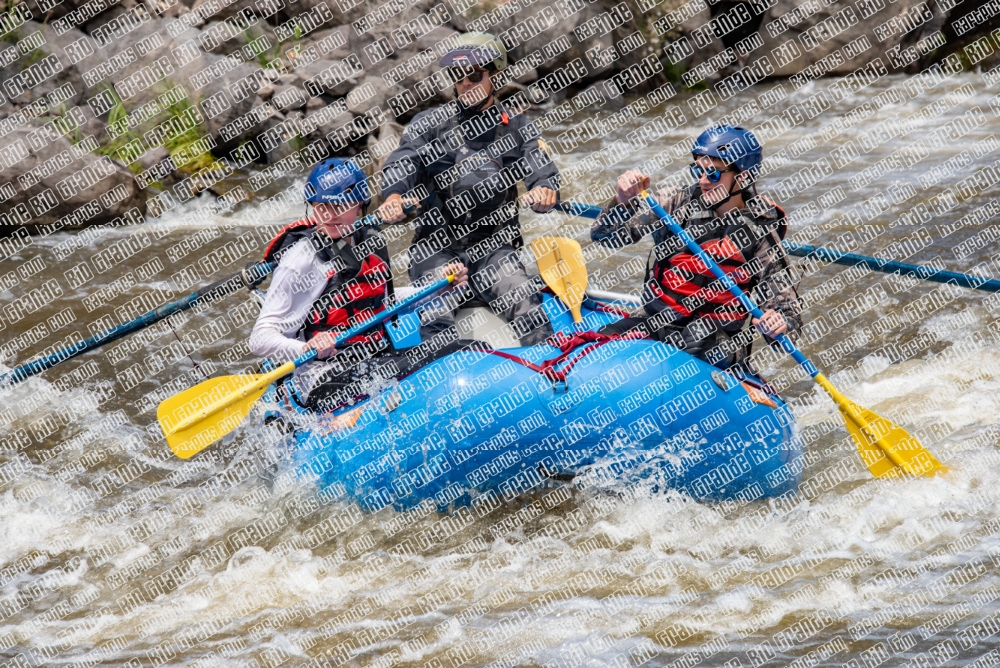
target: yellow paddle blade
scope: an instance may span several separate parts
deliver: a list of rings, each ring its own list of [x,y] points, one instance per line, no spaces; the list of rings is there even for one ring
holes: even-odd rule
[[[851,401],[838,392],[823,375],[819,374],[815,378],[837,403],[848,430],[858,448],[860,456],[868,469],[875,477],[891,477],[904,474],[917,475],[932,475],[939,471],[948,471],[947,467],[942,464],[912,436],[908,432],[891,421]]]
[[[294,370],[294,364],[288,363],[266,374],[225,376],[207,380],[161,402],[157,411],[158,422],[172,452],[181,459],[188,459],[231,432],[243,421],[271,383]]]
[[[858,447],[860,455],[871,473],[877,477],[892,477],[903,472],[913,475],[931,475],[940,470],[948,470],[936,458],[905,430],[889,420],[861,406],[854,404],[851,411],[840,406],[848,430]]]
[[[571,311],[575,324],[582,321],[581,305],[585,295],[588,281],[587,271],[580,244],[571,239],[558,237],[538,237],[531,242],[531,248],[536,257],[539,270],[544,281]]]

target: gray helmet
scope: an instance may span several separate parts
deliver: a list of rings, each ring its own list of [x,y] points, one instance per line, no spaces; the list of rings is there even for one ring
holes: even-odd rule
[[[469,32],[457,37],[455,43],[439,61],[439,65],[447,67],[456,67],[489,66],[498,71],[504,70],[507,66],[507,52],[501,41],[489,33],[475,32]]]

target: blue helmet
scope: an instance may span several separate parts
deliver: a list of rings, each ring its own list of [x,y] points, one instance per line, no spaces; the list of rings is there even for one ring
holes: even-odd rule
[[[701,155],[718,158],[741,172],[750,172],[751,179],[755,178],[762,163],[762,148],[753,133],[741,127],[722,124],[711,127],[703,132],[696,140],[692,150],[694,156]]]
[[[305,187],[305,201],[312,203],[346,203],[361,202],[366,208],[371,202],[371,192],[366,175],[353,161],[343,158],[329,158],[320,162],[314,167],[307,180]]]

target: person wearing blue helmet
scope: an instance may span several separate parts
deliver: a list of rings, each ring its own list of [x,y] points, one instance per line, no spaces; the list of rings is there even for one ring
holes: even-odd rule
[[[802,325],[801,308],[781,244],[786,228],[784,212],[767,198],[757,195],[756,184],[762,165],[762,148],[751,131],[728,125],[716,125],[703,132],[693,144],[690,173],[698,181],[690,187],[661,189],[653,194],[658,201],[740,287],[758,303],[765,317],[750,321],[770,341],[781,332],[795,338]],[[749,355],[755,331],[745,331],[748,315],[736,300],[637,197],[650,186],[650,175],[631,169],[617,178],[615,199],[607,204],[591,229],[592,241],[616,248],[635,243],[651,233],[655,244],[644,280],[642,312],[606,327],[605,334],[636,330],[673,345],[723,369],[743,364]]]
[[[264,261],[278,262],[261,311],[249,339],[251,352],[279,363],[289,361],[314,348],[319,360],[296,370],[296,384],[307,406],[316,409],[335,407],[363,394],[376,381],[400,374],[399,361],[383,326],[350,339],[337,351],[333,342],[340,333],[384,310],[394,291],[386,242],[376,227],[356,225],[372,201],[367,176],[349,159],[333,158],[322,161],[310,172],[305,188],[305,199],[313,215],[285,226],[265,249]],[[466,280],[467,272],[458,266],[445,269],[458,272],[458,285]]]

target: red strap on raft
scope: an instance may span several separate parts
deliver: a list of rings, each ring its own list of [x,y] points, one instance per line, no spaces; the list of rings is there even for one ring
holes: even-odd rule
[[[569,335],[560,332],[549,338],[548,343],[560,350],[561,354],[554,358],[543,362],[539,365],[514,355],[500,351],[489,351],[489,353],[510,360],[544,376],[554,382],[565,382],[567,374],[582,358],[599,347],[612,341],[618,340],[647,339],[647,336],[638,332],[631,332],[625,335],[608,335],[590,331],[585,331]],[[575,349],[585,345],[585,349],[572,358],[561,368],[556,368],[568,359]]]

